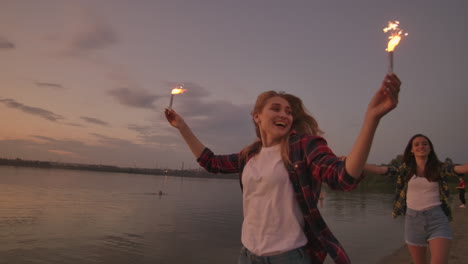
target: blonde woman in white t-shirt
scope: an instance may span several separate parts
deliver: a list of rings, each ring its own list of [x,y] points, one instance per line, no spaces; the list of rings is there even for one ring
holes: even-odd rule
[[[356,188],[362,178],[362,173],[371,145],[373,137],[381,118],[397,106],[401,82],[394,73],[386,76],[368,106],[361,130],[350,153],[345,161],[340,160],[331,150],[323,137],[316,121],[306,110],[300,98],[283,92],[268,91],[259,95],[251,114],[257,139],[238,153],[227,155],[216,155],[197,138],[180,114],[171,109],[166,109],[165,114],[169,123],[179,131],[201,166],[213,173],[238,173],[243,187],[243,206],[244,216],[241,239],[243,245],[238,260],[239,264],[313,264],[323,263],[328,254],[335,264],[351,264],[348,256],[340,243],[330,230],[317,207],[322,183],[335,190],[349,191]]]
[[[450,243],[452,236],[449,222],[451,218],[451,212],[448,202],[449,191],[447,181],[449,176],[458,176],[468,172],[468,164],[460,165],[453,165],[440,162],[436,155],[432,142],[426,135],[416,134],[408,141],[403,157],[402,165],[398,167],[394,166],[380,166],[367,164],[364,171],[382,174],[396,176],[397,184],[397,189],[393,211],[393,216],[405,215],[405,240],[413,260],[414,264],[426,263],[426,253],[428,245],[431,252],[431,263],[444,264],[448,263]]]

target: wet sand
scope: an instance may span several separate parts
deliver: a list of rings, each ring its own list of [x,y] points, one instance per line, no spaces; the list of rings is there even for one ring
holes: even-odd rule
[[[460,203],[457,196],[452,203],[453,220],[451,224],[453,235],[453,239],[451,243],[450,255],[449,260],[449,264],[464,264],[468,263],[468,208],[459,208]],[[397,250],[390,255],[386,257],[376,264],[409,264],[413,263],[411,257],[407,248],[405,244],[401,244],[403,245]]]

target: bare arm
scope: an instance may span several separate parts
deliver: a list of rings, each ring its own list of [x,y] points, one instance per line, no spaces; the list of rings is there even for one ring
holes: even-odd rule
[[[346,160],[346,170],[352,177],[357,178],[361,175],[368,157],[374,135],[381,118],[397,106],[398,100],[398,95],[400,90],[401,82],[395,74],[391,74],[386,76],[379,89],[373,97],[368,106],[368,107],[361,130],[355,142],[351,151]]]
[[[380,166],[372,164],[365,164],[364,169],[364,171],[373,173],[378,174],[386,174],[388,170],[388,167],[384,166]]]
[[[467,164],[459,165],[454,166],[454,171],[459,174],[464,174],[468,173],[468,162]]]
[[[185,122],[181,116],[171,109],[165,109],[165,114],[166,118],[171,125],[172,126],[178,129],[183,138],[196,158],[199,158],[205,148],[205,146],[193,133],[190,128]]]

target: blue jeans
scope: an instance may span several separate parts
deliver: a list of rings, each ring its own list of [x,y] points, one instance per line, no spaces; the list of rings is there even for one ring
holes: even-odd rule
[[[405,239],[407,244],[424,247],[428,245],[428,241],[435,238],[441,238],[452,239],[451,229],[449,223],[447,216],[444,213],[440,205],[423,211],[419,211],[407,208],[405,219]]]
[[[277,255],[267,256],[258,256],[254,254],[244,247],[242,247],[239,258],[238,264],[309,264],[310,260],[308,256],[303,247],[288,251]]]

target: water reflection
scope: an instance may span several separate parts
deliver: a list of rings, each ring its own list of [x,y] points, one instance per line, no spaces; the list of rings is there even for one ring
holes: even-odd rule
[[[0,251],[0,263],[143,263],[235,263],[239,252],[242,217],[241,194],[237,180],[202,179],[141,175],[8,167],[0,167]],[[354,263],[373,263],[382,256],[390,253],[401,244],[401,223],[390,218],[392,194],[362,190],[348,193],[326,191],[320,205],[323,216],[350,255]],[[375,241],[385,241],[385,247],[375,248]]]

